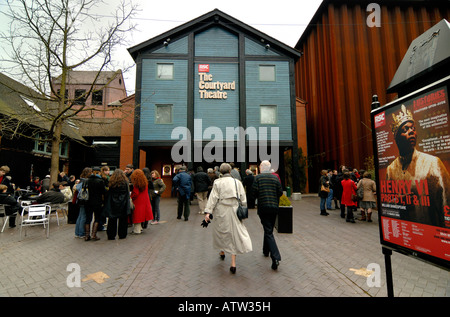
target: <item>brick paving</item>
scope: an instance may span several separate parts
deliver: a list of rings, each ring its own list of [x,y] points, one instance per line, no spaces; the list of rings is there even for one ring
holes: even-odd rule
[[[149,226],[140,236],[128,235],[125,240],[108,241],[105,232],[98,233],[102,240],[86,242],[74,237],[74,225],[61,220],[58,227],[55,218],[51,219],[50,237],[46,240],[44,230],[39,227],[27,228],[27,234],[19,242],[19,230],[6,228],[0,235],[0,297],[193,297],[352,297],[357,298],[386,297],[384,261],[379,240],[377,213],[373,216],[374,222],[347,223],[339,215],[339,210],[331,210],[328,217],[319,216],[319,199],[314,195],[305,195],[300,201],[293,201],[294,212],[293,234],[274,232],[282,257],[278,271],[270,269],[271,261],[262,255],[262,228],[255,210],[250,210],[249,219],[245,220],[253,245],[253,252],[237,256],[237,273],[233,275],[229,273],[230,255],[221,261],[211,242],[211,228],[200,227],[203,216],[199,214],[196,202],[191,206],[191,215],[189,221],[176,219],[176,199],[161,199],[161,224]],[[392,258],[395,297],[450,297],[450,273],[422,261],[394,252]],[[381,266],[381,287],[369,287],[364,271],[371,262]],[[67,279],[75,272],[66,268],[73,262],[80,268],[80,286],[68,287]],[[105,278],[95,280],[101,273]]]

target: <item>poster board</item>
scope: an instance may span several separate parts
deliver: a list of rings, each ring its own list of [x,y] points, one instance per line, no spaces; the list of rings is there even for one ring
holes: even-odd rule
[[[450,269],[450,107],[449,102],[450,76],[371,111],[374,152],[374,160],[376,172],[377,198],[380,235],[381,244],[385,247],[426,261],[446,269]]]

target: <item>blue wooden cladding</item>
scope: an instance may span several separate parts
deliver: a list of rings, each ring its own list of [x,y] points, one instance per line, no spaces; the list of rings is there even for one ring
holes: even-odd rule
[[[144,59],[142,63],[142,82],[140,124],[140,140],[169,140],[173,129],[179,126],[186,126],[187,122],[187,86],[188,82],[187,73],[188,64],[187,60],[153,59]],[[173,105],[172,123],[164,124],[155,124],[155,107],[162,104],[167,105]],[[157,79],[157,64],[173,64],[173,80],[163,80]]]
[[[235,35],[219,27],[212,27],[207,30],[200,33],[195,36],[195,55],[198,56],[225,57],[238,57],[238,36]]]
[[[270,136],[270,128],[279,127],[279,141],[293,141],[291,110],[291,96],[290,59],[267,47],[265,42],[243,36],[240,42],[240,35],[236,33],[219,26],[212,26],[195,33],[191,42],[188,35],[180,37],[152,50],[147,50],[141,64],[140,119],[138,140],[143,141],[166,141],[171,140],[172,131],[178,127],[188,127],[190,122],[195,122],[192,138],[202,138],[205,142],[215,137],[204,132],[211,126],[220,129],[225,137],[226,128],[235,128],[240,126],[240,116],[243,106],[246,120],[243,127],[266,128]],[[170,106],[172,110],[171,119],[162,123],[156,118],[156,108],[162,105]],[[270,66],[275,69],[274,80],[260,80],[260,66]],[[270,106],[275,116],[268,124],[261,120],[261,106]],[[158,73],[158,64],[173,65],[168,67],[173,69],[173,77],[167,78]],[[243,52],[243,56],[239,56],[239,52]],[[245,101],[242,105],[240,97]],[[201,127],[196,123],[202,122]],[[245,46],[241,50],[240,45]]]

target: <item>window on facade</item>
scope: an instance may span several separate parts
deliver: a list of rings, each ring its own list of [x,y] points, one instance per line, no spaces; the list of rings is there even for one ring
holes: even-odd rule
[[[263,124],[277,124],[277,106],[275,105],[261,105],[260,108],[260,123]]]
[[[262,81],[275,81],[275,66],[273,65],[260,65],[259,68],[259,80]]]
[[[75,92],[74,104],[77,105],[85,105],[86,100],[85,93],[86,95],[86,90],[84,89],[76,89]]]
[[[52,145],[50,141],[45,141],[41,139],[43,138],[41,135],[37,134],[35,140],[34,148],[34,152],[42,154],[51,155],[52,147]],[[68,151],[69,145],[67,141],[62,141],[60,144],[60,148],[59,153],[60,157],[68,158]]]
[[[172,105],[156,105],[155,112],[155,123],[158,124],[168,124],[172,123]]]
[[[103,103],[103,90],[99,90],[101,91],[94,91],[92,94],[92,105],[102,105]]]
[[[165,63],[158,63],[157,66],[157,79],[164,80],[169,80],[173,79],[173,64]]]

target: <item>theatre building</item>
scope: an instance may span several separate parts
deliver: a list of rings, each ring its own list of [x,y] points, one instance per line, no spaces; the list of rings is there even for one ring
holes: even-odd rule
[[[298,140],[294,72],[294,66],[300,55],[298,51],[218,10],[214,10],[193,20],[129,49],[131,55],[136,63],[136,111],[134,129],[133,160],[135,167],[157,169],[169,184],[176,165],[184,164],[195,171],[199,165],[205,168],[217,166],[224,162],[234,162],[244,176],[245,170],[265,159],[269,159],[276,165],[284,186],[291,186],[294,191],[298,191],[298,164],[285,164],[285,155],[292,155],[292,161],[298,161]],[[294,176],[287,183],[287,174]]]

